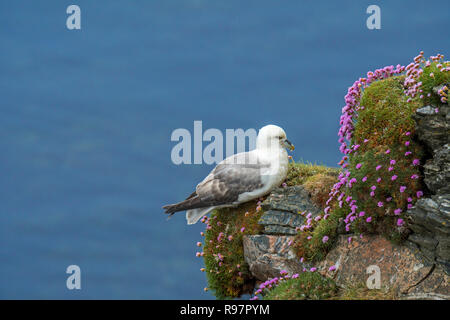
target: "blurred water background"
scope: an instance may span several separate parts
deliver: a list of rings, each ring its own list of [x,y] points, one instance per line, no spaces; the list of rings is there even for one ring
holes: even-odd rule
[[[373,1],[180,0],[176,1],[16,1],[0,1],[0,298],[101,299],[213,299],[212,294],[203,292],[206,282],[201,259],[194,257],[203,225],[186,226],[183,213],[167,222],[160,206],[181,200],[192,192],[196,184],[213,168],[209,165],[174,165],[171,161],[171,132],[177,128],[193,129],[193,120],[203,120],[203,128],[257,128],[270,123],[282,126],[297,147],[293,158],[335,166],[340,159],[337,140],[338,121],[347,89],[357,78],[376,68],[398,63],[407,65],[421,49],[428,56],[438,53],[449,54],[450,1],[375,1],[381,8],[382,30],[366,29],[366,9]],[[82,290],[66,289],[66,266],[78,264],[82,272]],[[75,3],[81,7],[81,31],[66,29],[66,7]]]

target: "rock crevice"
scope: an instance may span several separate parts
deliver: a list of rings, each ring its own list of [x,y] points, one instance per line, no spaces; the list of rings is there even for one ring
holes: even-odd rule
[[[408,210],[409,225],[412,232],[408,238],[409,245],[414,248],[423,257],[429,262],[439,264],[447,274],[450,274],[450,143],[450,107],[446,104],[440,104],[436,106],[426,106],[417,110],[415,116],[417,137],[428,149],[431,155],[424,165],[424,183],[432,194],[428,197],[422,198],[417,201],[412,209]]]

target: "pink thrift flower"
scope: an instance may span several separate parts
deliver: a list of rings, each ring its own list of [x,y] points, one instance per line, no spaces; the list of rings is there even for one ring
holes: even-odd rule
[[[381,182],[381,178],[379,178],[381,177],[377,178],[376,182],[377,180],[377,183],[379,183]]]
[[[391,178],[392,181],[394,181],[399,177],[397,175],[393,175]]]
[[[356,165],[356,169],[360,169],[362,165],[363,164],[359,163]]]
[[[405,144],[405,146],[409,146],[410,145],[410,141],[406,141]]]
[[[366,182],[367,180],[367,176],[366,176],[362,178],[362,182]]]
[[[399,209],[395,209],[394,212],[395,215],[400,215],[402,211],[402,209],[398,208]]]
[[[417,191],[416,196],[417,194],[417,198],[421,198],[423,196],[423,192],[421,191]]]
[[[240,230],[241,233],[245,231],[245,227],[242,227]]]
[[[397,220],[397,226],[402,226],[404,224],[404,220],[400,218]]]
[[[377,205],[379,206],[377,207],[383,207],[384,203],[381,201],[380,202],[379,201]]]
[[[385,154],[389,154],[390,153],[390,149],[387,149],[385,152]]]
[[[336,266],[332,265],[334,266],[330,266],[328,270],[331,271],[335,271],[336,270]]]
[[[397,164],[396,163],[396,160],[392,160],[394,159],[390,160],[390,164],[393,165]]]
[[[406,190],[406,186],[400,186],[400,192],[402,193]]]
[[[366,220],[366,222],[370,223],[372,221],[372,217],[368,217]]]
[[[405,156],[407,156],[413,153],[409,151],[407,151],[406,153],[405,151]]]
[[[324,236],[322,240],[323,243],[326,243],[329,239],[329,237],[328,236]]]
[[[362,210],[359,214],[359,217],[363,217],[365,214],[364,210],[363,212]]]
[[[418,159],[414,159],[412,163],[414,166],[419,165],[420,164],[420,160]]]
[[[381,167],[383,166],[380,165],[376,166],[376,170],[377,172],[380,168],[381,170]]]
[[[371,197],[374,197],[375,195],[374,191],[371,191],[370,194]]]

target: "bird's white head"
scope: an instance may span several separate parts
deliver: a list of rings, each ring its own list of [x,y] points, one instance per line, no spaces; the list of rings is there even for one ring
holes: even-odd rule
[[[275,150],[282,148],[287,148],[294,151],[294,147],[291,142],[287,139],[285,131],[282,128],[275,125],[269,125],[262,127],[259,131],[256,142],[256,148],[259,149],[275,148]]]

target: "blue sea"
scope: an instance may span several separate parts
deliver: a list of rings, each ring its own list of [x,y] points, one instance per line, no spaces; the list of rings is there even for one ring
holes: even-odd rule
[[[339,118],[348,86],[367,72],[386,65],[407,64],[423,49],[427,57],[439,53],[449,56],[450,2],[446,0],[414,1],[185,0],[121,1],[48,1],[0,0],[0,299],[214,299],[211,293],[202,291],[207,286],[202,260],[195,255],[203,224],[188,226],[182,213],[167,221],[161,206],[183,200],[214,166],[205,164],[176,165],[171,162],[171,133],[178,127],[193,131],[194,120],[202,120],[203,129],[257,129],[270,123],[282,126],[295,146],[294,159],[336,166],[340,158],[337,140]],[[366,27],[367,7],[375,3],[381,8],[381,30],[370,30]],[[81,10],[81,31],[66,28],[67,6],[77,4]],[[81,290],[68,290],[66,267],[77,264],[81,270]]]

